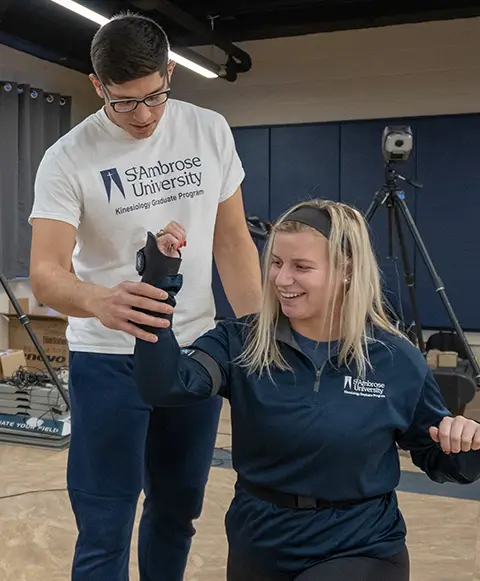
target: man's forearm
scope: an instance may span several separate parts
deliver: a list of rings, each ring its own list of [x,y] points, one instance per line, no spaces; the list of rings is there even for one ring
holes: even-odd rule
[[[103,287],[83,282],[78,279],[75,274],[66,270],[60,266],[51,264],[39,267],[36,272],[31,272],[31,284],[33,293],[37,300],[43,304],[65,315],[75,317],[85,318],[95,316],[90,310],[90,305],[93,299],[109,291]]]
[[[258,312],[261,304],[261,272],[258,251],[252,239],[248,237],[236,243],[225,245],[221,248],[216,247],[214,251],[216,265],[228,300],[234,312],[237,317]]]

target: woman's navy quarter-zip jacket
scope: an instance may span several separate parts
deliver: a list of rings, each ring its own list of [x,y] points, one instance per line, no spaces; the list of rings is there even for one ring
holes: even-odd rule
[[[414,463],[434,481],[468,484],[480,478],[480,450],[447,455],[429,436],[429,426],[438,426],[443,418],[450,415],[432,373],[420,351],[405,339],[378,329],[372,335],[368,348],[372,369],[368,369],[364,381],[353,370],[339,364],[335,352],[319,367],[299,348],[287,318],[280,317],[276,335],[282,354],[293,371],[271,370],[273,382],[266,372],[260,377],[233,363],[245,348],[250,317],[220,322],[186,349],[180,348],[171,329],[157,329],[158,343],[137,340],[134,357],[135,374],[142,399],[153,406],[176,406],[191,405],[217,395],[229,400],[231,408],[233,467],[241,478],[255,485],[281,492],[329,501],[365,500],[363,511],[354,506],[334,521],[340,529],[333,531],[331,519],[317,515],[311,529],[303,519],[314,518],[309,510],[301,516],[285,508],[285,519],[278,522],[278,510],[268,517],[268,510],[237,487],[236,498],[229,512],[231,543],[240,533],[261,546],[287,547],[290,530],[306,544],[300,551],[297,540],[292,546],[292,555],[299,551],[309,563],[316,553],[354,554],[358,551],[377,555],[393,553],[404,542],[405,526],[396,504],[395,489],[399,483],[401,471],[397,446],[409,452]],[[157,287],[167,289],[173,297],[181,288],[182,276],[165,277]],[[387,504],[378,501],[384,494]],[[246,512],[240,507],[252,504]]]

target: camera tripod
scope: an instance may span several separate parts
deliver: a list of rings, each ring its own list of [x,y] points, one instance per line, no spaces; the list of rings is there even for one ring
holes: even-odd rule
[[[480,386],[480,367],[461,327],[446,293],[444,284],[436,270],[405,200],[405,192],[397,185],[397,180],[401,180],[419,189],[424,186],[407,177],[400,175],[394,168],[392,162],[388,160],[385,167],[385,183],[375,196],[365,215],[366,219],[369,223],[379,206],[386,205],[388,213],[389,257],[393,257],[393,227],[395,222],[401,253],[406,284],[408,288],[411,303],[418,346],[422,353],[426,352],[415,294],[415,277],[410,267],[401,220],[403,218],[413,238],[428,271],[436,290],[439,295],[466,354],[468,360],[474,371],[477,386]],[[391,304],[387,304],[387,308],[398,318]]]
[[[66,410],[70,410],[70,404],[67,392],[61,383],[56,373],[46,355],[41,344],[30,326],[30,321],[27,315],[23,311],[14,294],[10,288],[8,282],[2,273],[0,271],[0,282],[16,312],[20,323],[25,327],[47,370],[66,405]]]

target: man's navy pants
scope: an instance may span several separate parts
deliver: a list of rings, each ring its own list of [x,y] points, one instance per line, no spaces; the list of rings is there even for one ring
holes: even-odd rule
[[[110,355],[75,352],[70,354],[70,388],[72,427],[67,474],[68,490],[79,533],[73,562],[72,581],[127,581],[132,530],[139,496],[143,488],[146,496],[139,532],[139,564],[141,581],[182,581],[194,530],[192,522],[201,514],[205,487],[212,461],[221,405],[220,397],[186,407],[157,408],[153,411],[141,400],[133,378],[133,357],[128,355]]]

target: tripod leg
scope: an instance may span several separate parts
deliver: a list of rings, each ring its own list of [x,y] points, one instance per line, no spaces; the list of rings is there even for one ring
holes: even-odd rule
[[[463,345],[469,361],[475,373],[477,385],[480,385],[480,367],[462,329],[449,300],[446,294],[444,285],[436,270],[410,212],[403,198],[396,197],[396,201],[414,239],[435,286],[436,292],[439,294],[459,338]]]
[[[20,323],[24,326],[30,337],[53,381],[66,405],[67,411],[70,407],[69,398],[67,392],[61,383],[56,373],[46,355],[34,332],[30,327],[30,321],[23,311],[14,294],[10,288],[8,282],[0,272],[0,281],[16,312]]]
[[[365,214],[365,219],[369,223],[373,216],[380,205],[384,204],[387,200],[389,196],[389,191],[384,187],[376,193],[370,205]],[[399,329],[403,322],[393,307],[391,303],[388,299],[384,293],[384,302],[386,310],[389,314],[390,318],[395,321],[394,322]],[[393,249],[389,250],[392,254]],[[389,220],[389,227],[390,225],[390,218]],[[390,236],[390,242],[392,242]]]
[[[416,334],[421,352],[425,354],[426,350],[419,314],[417,307],[414,287],[415,285],[415,280],[414,275],[410,268],[406,246],[398,209],[397,204],[394,204],[394,210],[396,226],[402,258],[403,265],[404,267],[405,279],[409,292],[415,325]]]
[[[396,256],[394,255],[393,242],[393,220],[394,208],[393,204],[390,199],[388,204],[387,202],[388,220],[388,254],[387,259],[396,260]]]
[[[387,200],[389,193],[383,188],[374,194],[374,198],[371,203],[365,214],[365,218],[368,223],[371,220],[379,206],[383,204]]]

